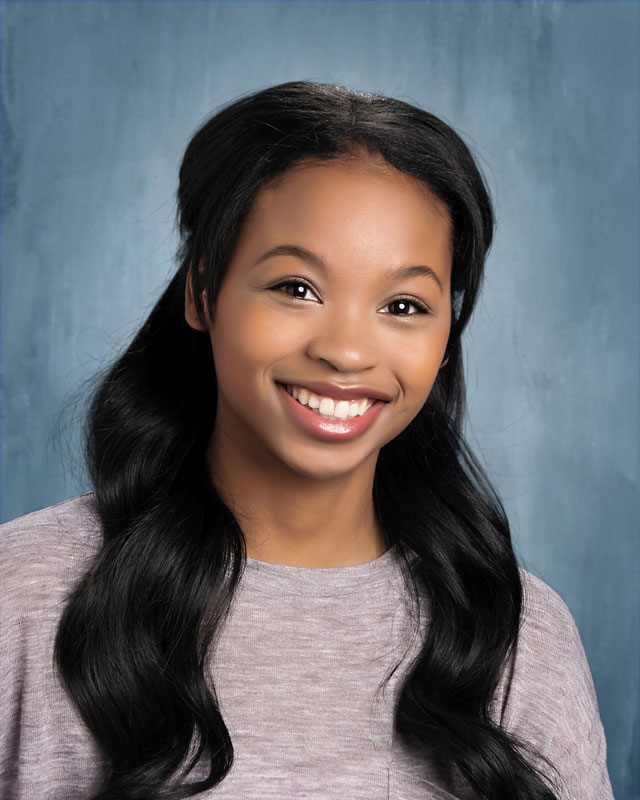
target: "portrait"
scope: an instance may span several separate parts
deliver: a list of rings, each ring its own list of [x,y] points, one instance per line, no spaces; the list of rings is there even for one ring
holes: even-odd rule
[[[129,797],[344,798],[514,798],[518,800],[632,800],[640,795],[638,760],[638,6],[635,2],[450,0],[273,0],[1,2],[2,29],[2,262],[0,558],[0,796]]]

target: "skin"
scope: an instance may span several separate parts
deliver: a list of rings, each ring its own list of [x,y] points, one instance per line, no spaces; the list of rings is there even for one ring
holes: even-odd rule
[[[451,221],[445,206],[422,183],[388,165],[382,158],[362,153],[357,159],[300,163],[259,191],[242,230],[214,307],[213,319],[199,319],[187,280],[184,316],[193,329],[209,332],[218,382],[218,410],[207,453],[213,482],[240,521],[250,558],[291,566],[324,568],[357,565],[377,558],[387,550],[374,511],[371,491],[379,449],[399,434],[423,407],[443,362],[451,323]],[[298,427],[283,404],[275,380],[291,383],[318,380],[375,386],[392,397],[370,429],[349,442],[322,442]],[[322,258],[327,273],[298,256],[277,255],[256,263],[269,249],[282,244],[298,245]],[[387,270],[406,264],[430,266],[435,277],[388,278]],[[304,279],[312,287],[300,298],[296,287],[272,288],[284,279]],[[396,300],[410,296],[428,306],[431,313],[419,314],[416,305],[402,306]]]

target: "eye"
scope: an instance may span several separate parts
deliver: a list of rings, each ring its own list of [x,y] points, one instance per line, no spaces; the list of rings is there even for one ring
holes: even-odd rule
[[[279,283],[271,288],[271,290],[281,290],[286,287],[287,291],[291,287],[296,287],[298,290],[301,286],[305,291],[296,291],[293,293],[286,291],[286,293],[297,299],[306,299],[304,296],[307,291],[313,291],[310,285],[301,279],[288,279]]]
[[[399,297],[387,304],[387,308],[395,305],[400,306],[401,313],[397,314],[392,314],[392,316],[412,316],[431,313],[430,309],[421,302],[413,298],[407,297]],[[313,292],[312,288],[307,282],[300,279],[287,279],[269,288],[274,291],[279,290],[285,290],[287,294],[295,298],[304,300],[307,291]],[[417,313],[405,313],[407,308],[412,306],[417,309]],[[291,287],[295,287],[296,291],[292,293],[288,291]]]
[[[407,297],[402,297],[395,299],[388,304],[388,308],[394,305],[400,306],[403,311],[412,306],[416,308],[418,315],[431,313],[429,308],[418,300]],[[410,314],[403,313],[399,314],[393,314],[393,316],[413,316],[417,314]]]

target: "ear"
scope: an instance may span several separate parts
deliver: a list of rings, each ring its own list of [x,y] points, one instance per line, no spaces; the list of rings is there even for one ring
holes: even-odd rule
[[[449,360],[449,356],[447,355],[445,355],[440,365],[439,369],[443,368],[447,364]]]
[[[190,266],[187,276],[185,287],[185,317],[186,321],[190,327],[197,331],[204,331],[208,330],[208,326],[202,322],[198,314],[192,290],[192,271]],[[206,303],[206,290],[202,292],[204,302]],[[205,307],[205,315],[206,313],[206,305]]]

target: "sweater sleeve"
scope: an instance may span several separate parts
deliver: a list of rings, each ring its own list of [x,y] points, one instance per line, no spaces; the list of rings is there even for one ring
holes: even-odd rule
[[[576,624],[564,601],[545,582],[522,570],[524,597],[522,621],[516,650],[498,688],[494,709],[502,725],[513,737],[526,744],[526,756],[548,779],[560,800],[614,800],[606,763],[606,742],[592,677]]]

